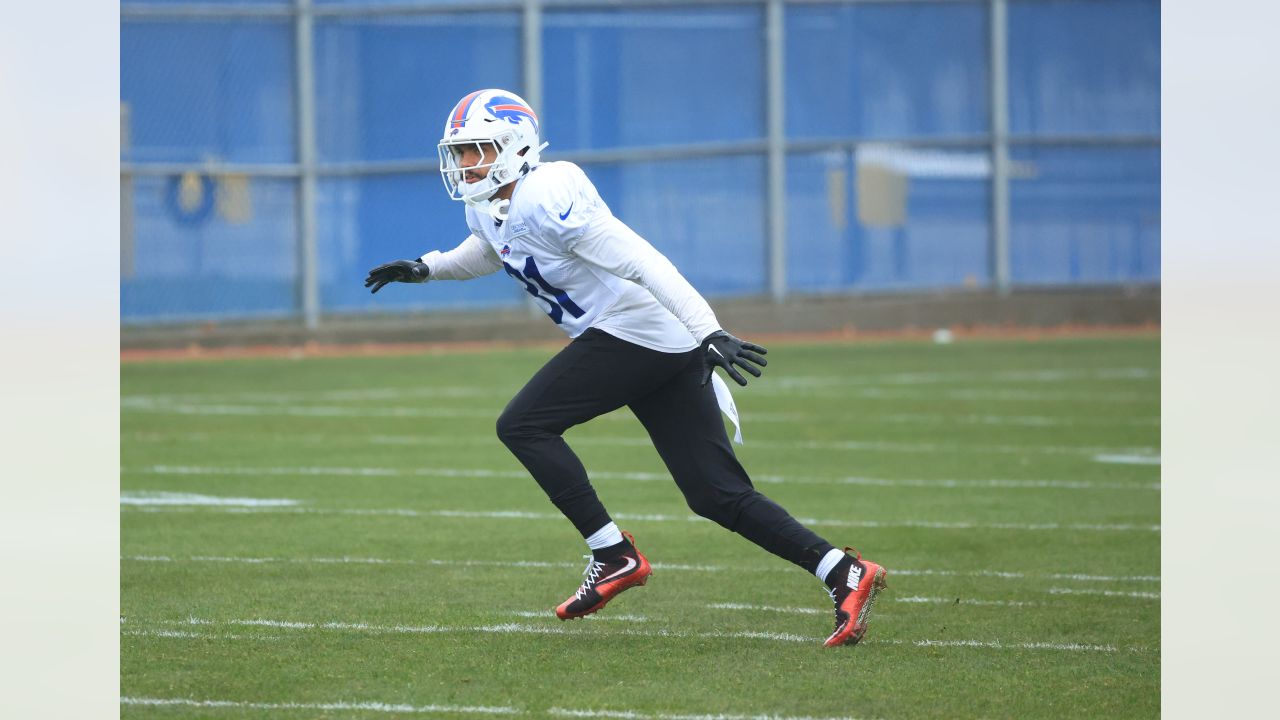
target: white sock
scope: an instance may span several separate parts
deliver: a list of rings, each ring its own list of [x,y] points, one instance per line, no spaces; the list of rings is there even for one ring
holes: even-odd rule
[[[825,554],[815,569],[815,575],[825,583],[827,576],[845,556],[844,552],[834,548]]]
[[[621,532],[614,522],[610,522],[585,539],[589,549],[594,550],[600,549],[621,543],[623,539]]]

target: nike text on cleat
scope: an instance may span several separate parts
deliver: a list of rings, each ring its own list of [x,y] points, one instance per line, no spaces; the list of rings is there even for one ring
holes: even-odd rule
[[[652,572],[649,562],[635,547],[634,538],[624,530],[623,534],[632,546],[632,550],[613,561],[600,562],[591,555],[585,556],[588,562],[582,584],[574,594],[555,609],[556,616],[563,620],[578,618],[594,613],[601,609],[613,598],[628,588],[646,583]]]
[[[852,590],[856,590],[859,583],[860,583],[863,573],[863,569],[860,565],[855,563],[851,566],[847,575],[846,587]]]
[[[834,604],[835,618],[835,629],[823,644],[827,647],[857,644],[865,634],[870,613],[879,593],[885,586],[885,569],[874,562],[862,560],[860,554],[854,551],[855,556],[841,577],[832,578],[828,592]],[[847,553],[852,548],[844,548]]]

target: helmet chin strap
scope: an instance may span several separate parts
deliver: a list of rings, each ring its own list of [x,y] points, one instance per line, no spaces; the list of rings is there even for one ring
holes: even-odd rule
[[[510,207],[510,200],[503,199],[495,201],[491,200],[484,204],[483,209],[497,222],[505,221]]]
[[[509,212],[510,204],[510,200],[506,199],[494,200],[492,195],[488,200],[475,204],[478,208],[486,212],[496,222],[501,222],[505,221]],[[521,178],[527,175],[531,170],[526,163],[520,175]],[[544,150],[549,146],[549,142],[543,142],[538,150],[539,153]],[[512,180],[513,183],[519,180]]]

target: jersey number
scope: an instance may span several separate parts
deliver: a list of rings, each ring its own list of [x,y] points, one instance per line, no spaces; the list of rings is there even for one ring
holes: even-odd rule
[[[555,323],[560,324],[563,318],[563,312],[567,311],[575,318],[581,318],[585,313],[580,307],[569,298],[566,292],[551,285],[543,278],[537,267],[533,257],[529,256],[525,261],[523,274],[509,264],[503,263],[506,273],[523,284],[527,292],[548,304],[548,314]]]

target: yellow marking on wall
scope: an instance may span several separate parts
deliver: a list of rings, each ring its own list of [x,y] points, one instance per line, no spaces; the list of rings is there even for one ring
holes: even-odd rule
[[[219,217],[230,224],[242,224],[250,222],[253,215],[249,176],[241,174],[228,174],[219,176],[216,188],[216,209]]]
[[[906,176],[892,168],[876,164],[859,162],[857,166],[857,209],[859,222],[868,227],[899,227],[905,224],[908,181]]]
[[[178,206],[185,213],[192,213],[200,209],[205,200],[204,191],[204,185],[199,174],[195,172],[186,172],[181,177],[178,190]]]
[[[831,225],[838,230],[843,230],[847,227],[848,193],[847,174],[843,167],[827,169],[826,177],[827,199]]]

